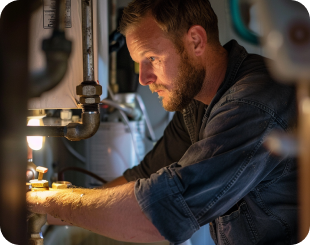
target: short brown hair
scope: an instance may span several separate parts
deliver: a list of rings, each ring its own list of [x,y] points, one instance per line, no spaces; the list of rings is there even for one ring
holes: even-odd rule
[[[146,15],[150,13],[158,24],[161,29],[165,32],[177,43],[184,34],[194,25],[200,25],[205,29],[208,36],[208,42],[212,43],[219,42],[218,23],[217,17],[213,10],[209,1],[207,0],[133,0],[124,10],[119,29],[121,33],[125,35],[128,28],[136,25],[140,23]]]

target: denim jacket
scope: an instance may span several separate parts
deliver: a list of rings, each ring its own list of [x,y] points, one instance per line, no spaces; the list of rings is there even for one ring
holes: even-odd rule
[[[257,55],[249,55],[244,48],[238,45],[236,41],[232,41],[224,46],[229,51],[229,60],[225,79],[211,103],[204,110],[201,122],[197,124],[197,114],[203,103],[194,100],[183,112],[183,117],[191,143],[180,160],[160,169],[148,178],[137,179],[135,186],[135,192],[136,198],[142,210],[163,236],[173,244],[179,244],[190,238],[201,226],[210,223],[210,233],[216,244],[223,245],[234,244],[238,245],[263,244],[288,244],[297,243],[297,201],[296,178],[296,160],[285,155],[278,156],[265,147],[264,141],[269,134],[274,131],[285,133],[292,131],[295,125],[296,113],[295,90],[291,87],[274,82],[270,76],[263,58]]]

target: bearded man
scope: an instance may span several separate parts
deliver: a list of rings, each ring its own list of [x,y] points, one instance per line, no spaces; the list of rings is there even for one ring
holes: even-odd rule
[[[149,86],[152,92],[158,93],[164,108],[169,111],[176,111],[175,116],[154,148],[139,165],[126,171],[123,176],[108,184],[105,189],[38,192],[27,194],[29,210],[38,213],[46,213],[76,225],[118,240],[134,242],[152,242],[167,239],[173,244],[178,244],[187,240],[202,226],[209,223],[212,237],[216,244],[274,244],[288,244],[297,243],[296,161],[288,156],[274,154],[264,147],[264,139],[274,130],[284,133],[293,130],[295,117],[295,92],[293,88],[276,83],[270,76],[263,57],[249,54],[234,39],[222,47],[219,41],[217,23],[217,18],[207,0],[135,0],[125,9],[120,28],[126,39],[128,48],[133,59],[140,67],[140,84]]]

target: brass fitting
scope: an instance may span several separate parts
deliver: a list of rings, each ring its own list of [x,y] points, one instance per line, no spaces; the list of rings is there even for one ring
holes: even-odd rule
[[[49,190],[49,182],[47,180],[43,180],[43,174],[47,172],[48,170],[48,168],[38,166],[36,169],[37,172],[39,173],[38,178],[39,179],[34,179],[29,181],[32,187],[31,191],[36,191]]]
[[[65,181],[56,181],[58,182],[53,182],[52,185],[52,189],[65,189],[71,186],[72,186],[71,182]]]
[[[47,220],[47,216],[46,214],[42,214],[28,213],[27,231],[28,235],[28,245],[43,245],[43,238],[40,233],[41,232],[41,228],[45,225]],[[37,179],[33,179],[29,181],[31,183],[26,183],[26,190],[29,191],[41,191],[45,190],[48,191],[49,189],[49,184],[47,180],[43,180],[43,174],[47,172],[49,168],[40,167],[40,166],[36,168],[36,170],[39,174]]]
[[[48,169],[49,168],[41,167],[40,166],[36,168],[36,171],[39,173],[38,180],[42,180],[43,178],[43,174],[46,173],[47,173]]]
[[[44,188],[49,187],[49,185],[48,181],[44,180],[41,181],[37,180],[34,180],[30,181],[30,182],[32,186],[32,188]]]

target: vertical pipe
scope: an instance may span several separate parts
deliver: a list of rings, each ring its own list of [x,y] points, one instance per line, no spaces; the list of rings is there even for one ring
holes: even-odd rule
[[[118,93],[119,91],[119,87],[117,83],[117,54],[118,53],[114,52],[110,55],[110,82],[113,93]],[[112,31],[116,30],[117,26],[117,2],[116,0],[112,0],[111,3],[111,18],[110,16],[111,23],[111,27]]]
[[[82,0],[82,22],[83,44],[83,82],[92,82],[95,80],[94,75],[94,57],[93,36],[93,5],[92,0]]]
[[[299,183],[299,203],[300,207],[299,214],[299,238],[301,242],[307,235],[309,231],[310,221],[310,177],[309,179],[310,173],[310,127],[309,129],[310,121],[310,85],[309,81],[302,81],[297,84],[298,88],[297,93],[299,115],[298,120],[298,133],[300,145],[299,160],[299,167],[298,171],[299,175],[298,177]]]
[[[67,0],[56,0],[56,15],[54,27],[54,31],[59,31],[64,32],[65,30],[65,16],[64,14],[66,9],[65,8],[65,1]]]

